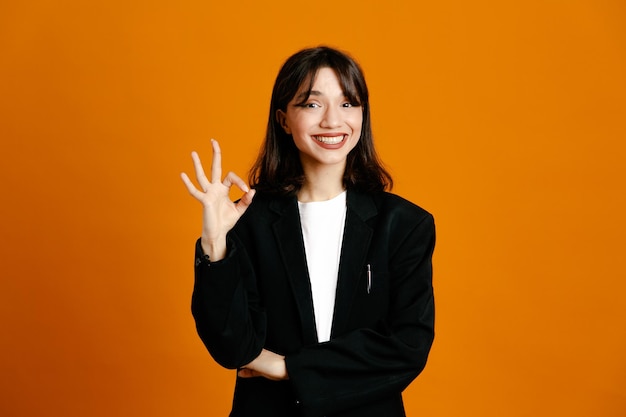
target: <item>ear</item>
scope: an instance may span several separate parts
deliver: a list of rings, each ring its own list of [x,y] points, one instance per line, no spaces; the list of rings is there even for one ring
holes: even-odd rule
[[[286,116],[285,112],[280,109],[279,108],[276,112],[276,117],[278,122],[287,134],[291,134],[291,130],[288,125],[286,120]]]

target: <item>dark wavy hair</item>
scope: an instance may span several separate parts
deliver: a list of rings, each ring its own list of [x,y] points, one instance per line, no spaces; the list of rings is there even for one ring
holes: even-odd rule
[[[361,106],[363,115],[361,136],[357,144],[348,155],[343,181],[346,188],[367,192],[376,192],[392,189],[393,181],[389,173],[383,166],[374,148],[370,117],[369,94],[363,73],[359,65],[348,55],[338,50],[324,46],[299,51],[286,60],[277,76],[272,94],[265,140],[249,175],[249,183],[256,190],[275,195],[294,195],[299,191],[305,179],[298,150],[291,136],[283,130],[277,116],[278,109],[286,112],[288,104],[305,85],[308,89],[307,100],[318,72],[322,68],[332,68],[336,73],[345,96],[351,102]]]

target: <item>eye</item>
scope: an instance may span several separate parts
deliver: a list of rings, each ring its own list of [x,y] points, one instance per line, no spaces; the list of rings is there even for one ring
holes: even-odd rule
[[[295,105],[302,108],[311,109],[319,108],[321,107],[318,103],[314,102],[306,102],[304,103]]]
[[[343,102],[342,107],[346,108],[350,108],[353,107],[353,104],[349,103],[344,103]]]

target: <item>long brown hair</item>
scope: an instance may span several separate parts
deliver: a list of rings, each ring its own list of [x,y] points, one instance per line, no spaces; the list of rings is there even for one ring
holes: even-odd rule
[[[361,106],[363,114],[361,137],[354,149],[347,155],[347,161],[343,179],[344,185],[347,189],[354,189],[367,192],[390,190],[394,183],[389,173],[383,166],[374,148],[370,117],[368,90],[361,67],[348,55],[335,49],[323,46],[301,50],[288,58],[277,75],[272,94],[266,136],[256,161],[249,174],[249,182],[252,187],[260,191],[276,195],[292,195],[298,192],[304,181],[304,174],[301,164],[298,150],[291,136],[284,131],[277,117],[277,110],[286,111],[288,104],[308,81],[309,94],[313,86],[319,68],[332,68],[336,73],[345,96],[352,104]]]

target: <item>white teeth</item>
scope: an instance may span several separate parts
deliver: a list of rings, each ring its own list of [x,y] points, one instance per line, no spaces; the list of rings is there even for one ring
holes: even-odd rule
[[[333,137],[319,136],[313,136],[316,140],[325,144],[337,144],[341,142],[343,140],[344,136],[342,135],[340,136]]]

